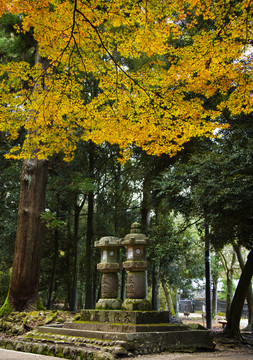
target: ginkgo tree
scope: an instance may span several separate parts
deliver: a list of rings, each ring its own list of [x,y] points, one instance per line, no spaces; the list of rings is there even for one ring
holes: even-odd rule
[[[214,136],[218,128],[226,126],[219,123],[219,116],[226,107],[232,114],[252,112],[252,57],[251,52],[252,6],[249,0],[234,1],[230,0],[116,0],[53,0],[49,1],[19,0],[6,1],[0,0],[0,15],[9,12],[20,15],[22,23],[16,30],[20,32],[32,31],[38,46],[40,60],[32,66],[26,62],[1,64],[0,69],[0,130],[8,134],[10,140],[17,139],[21,128],[26,134],[25,141],[12,148],[7,156],[18,159],[26,159],[23,175],[24,188],[31,192],[31,184],[41,171],[44,175],[42,184],[46,184],[45,160],[55,153],[63,152],[67,161],[73,158],[77,142],[91,140],[99,145],[105,141],[118,144],[125,158],[129,155],[133,142],[150,154],[159,155],[163,153],[174,155],[182,148],[184,143],[195,136]],[[83,89],[91,77],[99,81],[97,95],[84,98]],[[133,72],[127,63],[130,59],[141,60]],[[20,225],[20,229],[34,223],[31,217],[27,224]],[[27,299],[18,308],[25,308],[31,299]],[[29,210],[27,202],[20,215]],[[44,207],[42,202],[36,213]],[[25,200],[27,196],[21,194],[21,199]],[[36,171],[38,163],[41,169]]]
[[[225,106],[233,113],[243,112],[248,113],[252,110],[252,56],[250,52],[252,20],[252,7],[249,0],[239,1],[176,1],[158,0],[146,1],[128,0],[106,1],[102,0],[80,1],[31,1],[1,1],[1,10],[22,14],[23,22],[19,32],[32,29],[40,50],[40,55],[49,58],[50,66],[45,77],[45,70],[38,64],[32,67],[24,62],[17,64],[9,63],[0,67],[1,74],[7,74],[1,84],[1,102],[9,105],[1,107],[0,129],[9,132],[10,138],[16,137],[20,127],[24,127],[29,135],[24,144],[11,150],[11,155],[18,158],[29,157],[36,146],[38,158],[44,158],[63,150],[67,160],[71,158],[78,140],[92,140],[99,144],[106,140],[112,143],[118,143],[122,149],[126,149],[134,142],[149,153],[158,155],[164,152],[173,155],[193,136],[212,135],[217,125],[215,121]],[[83,85],[91,73],[99,80],[100,93],[88,103],[83,102],[82,93]],[[130,72],[123,58],[139,58],[144,56],[146,60],[135,73]],[[206,106],[206,100],[218,94],[222,97],[217,107]],[[39,85],[43,78],[48,92],[42,92]]]

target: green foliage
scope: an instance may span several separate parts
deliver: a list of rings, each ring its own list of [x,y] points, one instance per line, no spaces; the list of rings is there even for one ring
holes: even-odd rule
[[[9,301],[9,296],[7,295],[6,299],[3,305],[0,310],[0,317],[7,316],[13,311],[11,310],[13,310],[11,305]]]
[[[227,298],[227,283],[226,279],[222,279],[222,289],[220,293],[219,291],[219,299],[221,300],[225,300],[226,302]],[[233,283],[233,293],[235,292],[236,286],[234,282]]]
[[[228,121],[231,125],[229,130],[224,130],[215,141],[199,139],[196,143],[197,147],[191,149],[192,153],[182,153],[182,157],[157,181],[160,197],[166,196],[172,208],[176,211],[184,213],[188,217],[193,217],[205,220],[211,225],[211,231],[210,238],[214,246],[218,249],[238,238],[239,242],[250,249],[253,245],[253,224],[251,220],[253,211],[253,148],[252,115],[231,118],[224,115],[224,121]]]
[[[6,294],[8,294],[9,285],[10,275],[10,271],[8,270],[6,271],[1,271],[0,274],[0,304],[3,304],[5,302],[6,298]]]
[[[47,211],[41,214],[41,218],[46,227],[50,230],[56,229],[60,229],[63,225],[64,227],[64,221],[58,219],[56,215],[50,211]]]
[[[39,297],[37,301],[37,310],[40,311],[45,311],[46,309],[43,305],[41,298]]]
[[[165,278],[168,282],[172,290],[181,290],[186,297],[191,295],[192,289],[192,280],[204,277],[204,252],[203,243],[201,243],[198,232],[194,226],[188,228],[184,228],[185,223],[185,219],[181,216],[176,217],[173,212],[169,215],[166,216],[165,208],[163,206],[163,210],[157,222],[151,225],[150,232],[150,238],[152,239],[152,243],[148,250],[148,258],[150,262],[160,264],[160,274],[161,278]]]
[[[8,150],[8,146],[5,141],[5,134],[1,133],[0,136],[0,204],[0,230],[1,234],[0,241],[1,254],[0,258],[0,262],[1,282],[8,277],[8,272],[12,265],[12,257],[14,248],[16,233],[17,218],[19,195],[19,178],[21,170],[21,164],[16,162],[6,160],[3,156]],[[2,301],[2,296],[6,297],[8,290],[5,285],[2,285],[0,293],[1,293],[0,298]]]
[[[167,311],[168,309],[167,304],[166,298],[164,292],[162,285],[160,283],[159,288],[159,311]],[[168,310],[171,310],[171,315],[175,316],[175,309],[174,311],[176,304],[176,292],[170,289],[171,301],[172,299],[173,304],[173,308]],[[151,303],[152,299],[152,289],[153,288],[149,287],[148,292],[148,298]]]
[[[71,191],[75,191],[83,195],[87,195],[89,192],[90,191],[95,191],[96,189],[93,179],[89,178],[83,178],[82,174],[78,173],[73,179],[72,182],[69,186],[69,188]]]
[[[12,61],[20,61],[25,60],[33,65],[35,56],[36,48],[36,43],[33,37],[32,30],[26,33],[18,32],[18,27],[21,25],[22,17],[18,15],[14,15],[7,13],[2,15],[0,19],[0,63],[4,63]]]

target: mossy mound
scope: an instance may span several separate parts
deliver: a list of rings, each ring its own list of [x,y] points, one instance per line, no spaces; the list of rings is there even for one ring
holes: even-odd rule
[[[12,312],[8,315],[4,315],[0,317],[0,331],[7,335],[22,335],[32,330],[36,330],[39,326],[43,326],[53,322],[57,324],[61,324],[67,321],[71,321],[74,319],[74,315],[72,313],[64,311],[33,311],[28,313],[24,312]]]

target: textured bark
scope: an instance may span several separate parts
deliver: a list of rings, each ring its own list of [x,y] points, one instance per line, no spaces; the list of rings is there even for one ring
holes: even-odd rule
[[[249,288],[246,296],[248,307],[248,323],[247,330],[249,331],[253,331],[253,291],[252,286],[250,283]],[[242,271],[244,267],[245,266],[241,251],[241,248],[237,243],[233,244],[234,249],[236,252],[240,267]]]
[[[233,296],[233,283],[234,267],[236,259],[236,255],[234,251],[233,250],[232,258],[230,266],[229,265],[226,258],[221,251],[219,253],[221,257],[221,260],[225,271],[226,277],[227,286],[226,303],[226,318],[227,320],[230,312],[230,308]]]
[[[49,292],[47,308],[51,310],[52,308],[53,310],[53,305],[55,290],[56,269],[56,268],[59,250],[59,232],[57,228],[54,233],[54,253],[53,257],[52,270],[49,288]]]
[[[218,285],[218,281],[220,273],[219,268],[218,262],[219,256],[216,252],[213,257],[214,265],[212,268],[212,317],[214,318],[217,314],[217,304],[218,292],[217,294],[218,288],[217,290]]]
[[[163,280],[163,277],[161,281],[165,296],[167,305],[167,308],[171,315],[175,315],[175,312],[173,303],[171,294],[170,289],[167,284],[164,278]]]
[[[77,287],[78,281],[78,271],[79,273],[78,264],[78,239],[79,223],[80,207],[76,204],[75,208],[74,223],[74,240],[73,238],[74,246],[74,268],[72,292],[71,302],[70,309],[75,312],[77,309],[78,285]]]
[[[86,245],[86,265],[85,288],[85,309],[91,309],[95,307],[95,299],[93,299],[93,290],[92,261],[93,239],[94,232],[93,229],[94,201],[94,192],[89,190],[88,197],[88,209],[87,222]],[[89,168],[90,178],[94,178],[94,143],[90,142],[89,145]]]
[[[85,308],[88,309],[93,309],[95,305],[94,303],[93,294],[93,286],[92,279],[93,281],[92,272],[92,250],[93,228],[93,222],[94,200],[94,195],[92,191],[90,191],[88,197],[88,211],[87,226],[86,247],[86,266],[85,287]]]
[[[213,279],[212,296],[212,317],[214,318],[217,314],[217,287],[218,281],[217,279]]]
[[[143,191],[142,189],[143,197],[141,207],[141,223],[143,232],[147,234],[150,222],[151,202],[151,177],[152,176],[148,175],[144,178],[143,185]]]
[[[205,289],[206,305],[206,321],[207,327],[208,329],[212,329],[212,309],[211,288],[211,256],[210,249],[209,230],[209,226],[206,222],[205,227],[205,265],[206,285]]]
[[[47,178],[47,161],[35,159],[24,160],[21,178],[21,187],[18,217],[18,221],[15,248],[14,253],[12,274],[10,283],[9,300],[13,308],[18,311],[26,310],[34,307],[38,299],[39,273],[41,253],[42,233],[42,225],[40,217],[45,207],[45,202]]]
[[[152,281],[152,310],[160,311],[159,310],[159,287],[160,273],[160,269],[159,265],[155,264],[154,264],[153,268]]]
[[[224,332],[229,335],[236,338],[240,338],[240,323],[241,315],[244,303],[251,281],[253,274],[253,250],[251,250],[249,254],[238,283],[231,305],[230,310],[227,321],[227,325]]]
[[[143,182],[143,186],[142,193],[143,197],[140,211],[141,213],[141,222],[142,230],[144,234],[148,234],[150,223],[151,202],[152,198],[151,197],[151,175],[149,174],[147,175],[146,175]],[[152,291],[152,304],[157,303],[159,303],[159,299],[154,299],[153,297],[156,296],[157,292]],[[148,273],[146,270],[146,298],[148,298]],[[152,279],[152,283],[156,282],[154,281],[156,280]]]

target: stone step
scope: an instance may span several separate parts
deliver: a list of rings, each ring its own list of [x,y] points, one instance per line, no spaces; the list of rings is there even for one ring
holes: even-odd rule
[[[189,349],[193,350],[200,349],[213,350],[215,346],[211,332],[206,330],[187,330],[175,331],[153,332],[136,332],[132,333],[112,332],[98,331],[84,330],[69,328],[59,328],[47,326],[39,327],[38,331],[41,333],[55,334],[75,337],[83,337],[91,339],[112,340],[116,341],[117,340],[126,341],[128,345],[128,352],[132,349],[137,349],[153,347],[154,348],[153,352],[157,352],[171,350],[178,350]],[[159,351],[155,349],[159,349]]]
[[[106,340],[126,340],[126,333],[109,333],[98,331],[89,330],[85,330],[69,328],[59,327],[59,328],[48,326],[43,326],[38,328],[38,332],[43,333],[45,333],[63,335],[81,337],[97,339]]]
[[[120,332],[124,333],[145,332],[154,332],[175,331],[181,331],[190,329],[187,325],[179,324],[170,324],[166,323],[156,324],[122,324],[94,322],[68,322],[64,324],[64,328],[70,329],[87,330],[107,332]]]

